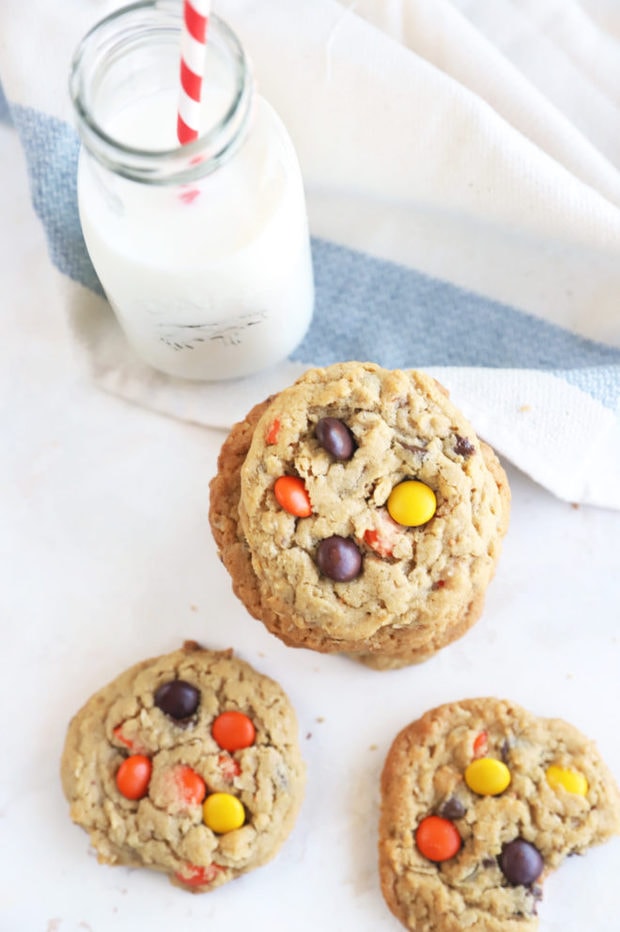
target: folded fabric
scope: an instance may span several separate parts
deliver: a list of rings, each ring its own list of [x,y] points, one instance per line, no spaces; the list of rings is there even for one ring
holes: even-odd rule
[[[306,185],[317,292],[315,314],[308,336],[286,364],[254,377],[218,384],[181,382],[155,372],[137,360],[124,341],[89,261],[80,230],[76,200],[77,139],[66,85],[72,52],[86,29],[121,4],[104,0],[68,0],[63,5],[5,0],[0,9],[0,79],[27,158],[34,206],[47,232],[51,259],[60,273],[57,306],[70,315],[78,348],[99,386],[147,407],[206,425],[225,427],[309,365],[356,358],[394,367],[421,367],[438,375],[482,435],[504,456],[562,499],[620,508],[620,10],[613,0],[378,0],[219,0],[215,9],[236,31],[250,56],[259,90],[279,111],[297,149]]]

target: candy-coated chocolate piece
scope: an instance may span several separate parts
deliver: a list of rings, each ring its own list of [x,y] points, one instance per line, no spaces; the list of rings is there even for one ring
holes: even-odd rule
[[[200,694],[197,688],[184,680],[176,679],[163,684],[156,689],[154,696],[155,705],[168,716],[179,721],[191,717],[197,710],[200,699]]]
[[[510,772],[506,764],[496,758],[483,757],[472,761],[465,770],[465,780],[469,788],[478,795],[493,796],[501,793],[509,786],[511,779]]]
[[[228,793],[218,792],[208,796],[203,805],[203,820],[207,827],[218,834],[223,834],[241,827],[245,821],[245,809],[238,798]]]
[[[528,886],[535,882],[543,871],[544,863],[541,854],[534,845],[520,837],[503,845],[499,861],[500,867],[505,877],[511,884]]]
[[[280,420],[276,418],[271,424],[267,432],[265,440],[266,444],[271,445],[275,444],[277,440],[281,426]]]
[[[221,866],[213,863],[205,867],[196,865],[187,864],[185,868],[175,874],[176,879],[186,885],[191,887],[196,886],[201,886],[212,882],[218,874],[225,869]]]
[[[435,494],[431,488],[418,480],[407,480],[400,483],[393,488],[387,500],[387,508],[392,519],[403,526],[416,527],[427,523],[434,515],[437,507]]]
[[[416,830],[415,837],[416,845],[420,853],[429,860],[436,862],[442,862],[455,856],[461,848],[462,841],[458,830],[451,820],[434,815],[423,818]]]
[[[391,518],[386,508],[378,508],[374,514],[373,518],[375,526],[366,530],[363,536],[364,543],[382,557],[391,557],[398,542],[406,532],[403,527]]]
[[[287,475],[278,478],[274,485],[274,494],[279,505],[287,512],[297,517],[309,517],[312,513],[312,509],[310,499],[304,483],[300,477]]]
[[[466,812],[466,806],[456,797],[449,797],[440,807],[437,814],[443,818],[451,821],[462,818]]]
[[[116,773],[116,784],[119,791],[126,799],[138,800],[147,795],[152,769],[152,761],[144,755],[136,754],[125,759],[121,764]]]
[[[364,543],[382,557],[391,556],[393,551],[391,545],[383,539],[375,529],[367,529],[364,533]]]
[[[249,747],[254,743],[256,735],[256,729],[250,718],[242,712],[234,710],[222,712],[214,721],[212,727],[212,735],[220,748],[231,752]]]
[[[356,447],[353,435],[347,425],[339,419],[331,417],[324,417],[319,420],[315,430],[316,436],[321,446],[337,460],[342,461],[348,460],[352,457]]]
[[[550,765],[546,771],[546,777],[549,784],[554,790],[561,786],[567,791],[577,795],[586,796],[588,791],[588,782],[585,776],[579,771],[561,767],[554,765]]]
[[[113,729],[113,734],[115,738],[129,749],[133,749],[134,746],[134,742],[123,734],[122,727],[123,729],[123,724],[120,724]]]
[[[482,731],[475,737],[473,744],[473,753],[476,758],[485,756],[487,752],[488,742],[488,735],[486,731]]]
[[[335,581],[351,581],[360,574],[362,567],[362,558],[358,547],[352,539],[342,537],[338,535],[334,535],[321,541],[316,551],[316,561],[321,573]]]
[[[175,768],[174,773],[175,781],[179,795],[186,805],[199,805],[204,801],[206,794],[206,786],[203,779],[193,768],[188,765],[181,765]]]
[[[232,782],[241,772],[241,768],[237,760],[234,759],[229,753],[222,751],[218,756],[218,765],[223,778],[228,782]]]

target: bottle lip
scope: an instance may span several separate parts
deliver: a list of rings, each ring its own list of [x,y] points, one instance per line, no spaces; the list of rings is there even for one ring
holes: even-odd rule
[[[160,150],[145,149],[128,145],[110,135],[96,119],[89,104],[89,84],[105,69],[105,56],[127,53],[133,40],[136,45],[145,29],[149,29],[160,38],[177,34],[180,62],[180,43],[183,17],[182,4],[175,0],[139,0],[112,13],[94,25],[84,36],[75,50],[70,66],[69,91],[82,144],[104,167],[123,177],[152,184],[165,184],[190,182],[209,174],[230,157],[242,141],[249,119],[253,94],[253,79],[244,49],[234,32],[216,13],[209,14],[209,38],[223,46],[235,70],[235,85],[230,104],[225,113],[205,132],[192,142]]]

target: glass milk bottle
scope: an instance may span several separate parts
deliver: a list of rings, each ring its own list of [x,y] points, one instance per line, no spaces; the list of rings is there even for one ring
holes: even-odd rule
[[[86,35],[73,58],[70,87],[82,143],[78,171],[78,197],[80,218],[88,251],[108,299],[135,353],[158,370],[180,377],[211,380],[245,376],[283,360],[300,342],[310,324],[314,295],[309,235],[301,173],[293,146],[281,121],[268,103],[254,92],[249,65],[241,45],[229,27],[214,15],[209,18],[202,97],[202,128],[199,138],[181,147],[176,138],[182,17],[182,4],[176,0],[156,0],[124,8],[105,19]]]

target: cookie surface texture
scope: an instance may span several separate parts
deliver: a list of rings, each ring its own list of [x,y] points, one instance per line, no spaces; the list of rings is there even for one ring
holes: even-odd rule
[[[94,695],[70,722],[62,759],[61,778],[73,821],[87,831],[101,863],[148,867],[167,873],[172,882],[191,892],[206,892],[272,859],[292,828],[303,797],[305,772],[298,746],[296,717],[285,694],[277,684],[228,652],[212,652],[189,642],[179,651],[137,664]]]
[[[495,699],[477,699],[448,704],[432,710],[398,733],[387,755],[381,779],[381,812],[379,834],[379,863],[382,892],[389,907],[406,928],[420,932],[529,932],[538,928],[537,911],[545,875],[557,868],[566,856],[582,852],[620,832],[620,797],[616,783],[592,742],[563,720],[538,718],[513,703]]]
[[[436,380],[416,371],[389,371],[372,364],[345,363],[306,372],[296,383],[254,409],[242,423],[235,426],[221,450],[217,475],[211,485],[210,522],[221,557],[233,580],[233,588],[249,610],[286,643],[322,651],[352,653],[374,666],[387,668],[423,660],[465,632],[478,619],[508,523],[510,495],[506,476],[494,452],[482,442]],[[279,496],[280,479],[302,486],[307,503],[293,500],[300,490],[292,484]]]

